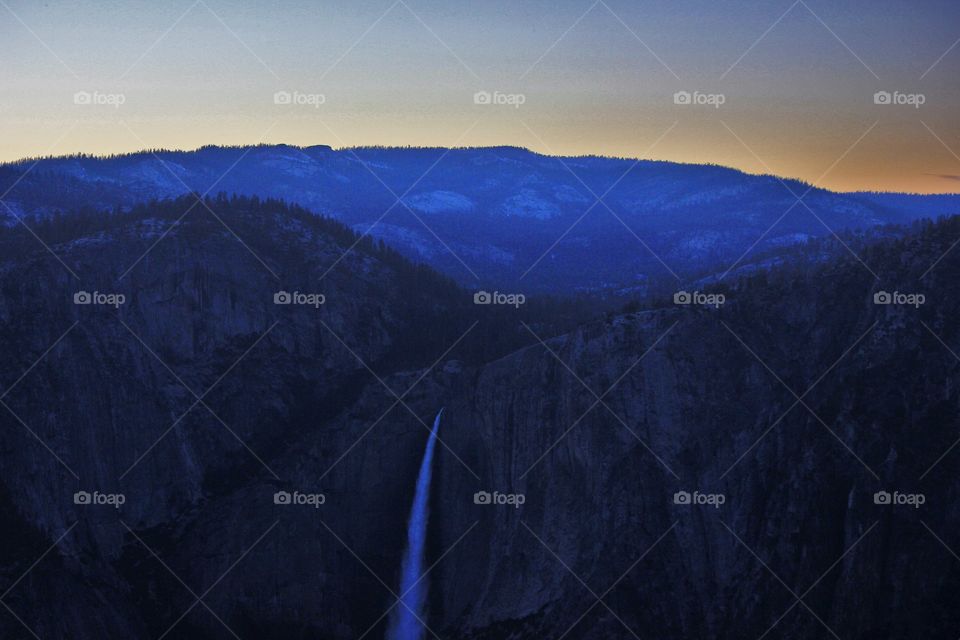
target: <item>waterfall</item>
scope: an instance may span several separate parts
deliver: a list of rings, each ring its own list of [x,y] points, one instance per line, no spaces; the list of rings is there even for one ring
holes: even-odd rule
[[[427,592],[426,579],[420,579],[423,574],[424,555],[429,514],[429,496],[432,472],[432,460],[438,431],[443,409],[437,414],[428,441],[417,479],[414,500],[411,508],[408,525],[408,544],[402,560],[400,588],[398,594],[403,604],[397,604],[392,613],[387,640],[422,640],[425,636],[426,628],[417,618],[424,619],[424,608]]]

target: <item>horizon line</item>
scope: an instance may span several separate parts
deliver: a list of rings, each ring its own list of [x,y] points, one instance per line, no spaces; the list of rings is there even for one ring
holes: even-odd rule
[[[252,144],[205,144],[190,148],[142,148],[137,150],[105,154],[78,152],[56,155],[24,156],[20,158],[0,162],[0,168],[31,164],[36,165],[45,161],[80,159],[102,161],[147,154],[170,153],[192,154],[207,149],[242,149],[266,147],[287,147],[302,151],[318,147],[327,148],[334,152],[346,152],[360,150],[407,150],[428,151],[432,150],[461,151],[506,149],[520,151],[547,158],[594,159],[640,163],[655,163],[724,169],[755,177],[768,177],[783,181],[792,181],[812,188],[837,194],[888,194],[918,196],[960,196],[960,191],[944,192],[895,191],[879,189],[835,190],[820,186],[802,178],[776,174],[767,171],[753,172],[739,167],[711,162],[694,162],[675,160],[597,154],[591,153],[569,155],[545,153],[520,145],[501,144],[497,145],[455,145],[451,146],[381,145],[344,145],[336,146],[322,143],[306,145],[291,144],[285,142],[271,143],[259,142]],[[946,180],[951,178],[936,175]]]

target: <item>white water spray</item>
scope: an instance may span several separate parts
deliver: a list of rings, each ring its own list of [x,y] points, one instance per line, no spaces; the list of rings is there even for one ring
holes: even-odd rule
[[[400,589],[399,593],[401,602],[394,608],[387,636],[387,640],[424,640],[426,628],[422,622],[425,614],[424,607],[428,590],[425,579],[420,579],[423,575],[424,556],[429,516],[429,496],[432,473],[432,460],[441,417],[444,410],[441,409],[435,419],[418,475],[414,499],[408,523],[408,545],[402,560]]]

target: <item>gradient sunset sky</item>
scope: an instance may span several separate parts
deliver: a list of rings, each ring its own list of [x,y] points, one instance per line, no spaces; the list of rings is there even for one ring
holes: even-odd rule
[[[107,154],[150,148],[194,148],[208,144],[286,143],[291,144],[461,146],[516,145],[551,154],[598,154],[729,165],[746,171],[796,177],[836,190],[960,192],[960,1],[885,0],[839,2],[822,0],[650,1],[600,0],[340,0],[331,2],[212,0],[174,0],[158,2],[0,0],[0,140],[0,160],[80,152]],[[523,104],[474,104],[477,91],[522,95]],[[723,95],[723,105],[674,103],[676,92]],[[323,104],[274,104],[277,91],[322,96]],[[76,92],[122,97],[123,104],[74,104]],[[875,93],[884,91],[908,101],[918,93],[924,104],[875,104]]]

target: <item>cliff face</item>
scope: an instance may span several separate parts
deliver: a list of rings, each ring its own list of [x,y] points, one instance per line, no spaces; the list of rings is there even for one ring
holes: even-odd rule
[[[301,444],[307,431],[327,432],[311,471],[313,478],[347,446],[334,419],[371,380],[359,361],[376,364],[392,352],[418,313],[419,295],[403,290],[408,283],[370,249],[358,247],[324,278],[323,273],[349,247],[302,219],[246,203],[251,211],[233,210],[227,228],[200,210],[163,236],[173,221],[165,212],[51,245],[63,264],[26,240],[6,238],[8,253],[0,274],[2,335],[5,375],[2,443],[5,510],[22,531],[26,551],[10,555],[6,572],[11,583],[64,532],[70,530],[40,566],[11,592],[9,602],[41,637],[146,637],[159,634],[193,602],[190,592],[130,533],[134,530],[199,596],[285,511],[274,506],[273,493],[292,483],[286,459],[306,453]],[[312,537],[292,526],[259,553],[299,548],[309,559],[288,565],[311,571],[315,580],[346,575],[335,560],[311,555]],[[324,294],[324,305],[274,305],[274,294],[280,291]],[[77,491],[123,496],[122,507],[74,504]],[[51,593],[63,614],[49,617],[38,605]],[[277,613],[296,621],[288,612],[304,602],[281,599]],[[96,294],[126,296],[121,305],[96,304]],[[74,305],[74,294],[88,292],[94,303]],[[300,580],[293,574],[281,580],[300,590]],[[235,591],[218,594],[243,604]],[[318,525],[313,508],[301,516]],[[9,619],[11,635],[25,630]],[[266,587],[262,571],[253,581]]]
[[[454,461],[444,459],[443,491],[454,491],[458,505],[440,516],[443,550],[476,520],[481,524],[440,564],[440,602],[454,624],[484,637],[483,627],[507,618],[527,637],[559,637],[574,625],[569,637],[630,637],[623,624],[643,637],[759,637],[789,608],[774,637],[813,637],[826,631],[818,616],[842,637],[895,637],[919,632],[938,638],[953,622],[958,565],[927,529],[949,538],[956,518],[956,461],[946,457],[922,481],[920,477],[957,437],[956,359],[927,333],[912,312],[874,312],[867,287],[862,294],[863,318],[827,317],[787,327],[761,327],[737,301],[718,314],[682,310],[645,313],[577,331],[547,344],[599,396],[628,369],[630,373],[584,418],[595,397],[543,347],[537,345],[484,368],[449,412],[448,443],[454,450],[472,452],[483,481],[473,484]],[[490,490],[526,494],[521,508],[470,505],[471,484]],[[924,493],[922,507],[874,505],[873,492]],[[676,505],[677,491],[723,495],[721,506]],[[799,395],[826,373],[801,404],[773,376],[778,375]],[[775,373],[761,365],[722,323],[738,334]],[[675,326],[633,370],[636,360],[676,321]],[[936,313],[921,318],[941,332]],[[793,603],[792,589],[816,615]],[[468,586],[464,576],[484,576]],[[601,594],[611,611],[594,601]]]
[[[957,352],[957,260],[950,254],[921,281],[922,272],[951,244],[957,225],[945,224],[862,254],[881,284],[852,258],[809,269],[786,269],[737,284],[721,309],[675,306],[609,317],[560,334],[541,318],[506,318],[490,307],[474,307],[431,276],[364,245],[326,272],[351,243],[282,210],[249,203],[215,205],[231,230],[201,210],[160,239],[171,220],[167,209],[50,245],[75,277],[44,250],[9,240],[0,272],[4,404],[0,409],[0,504],[11,543],[1,557],[8,606],[41,638],[144,637],[261,637],[382,637],[396,587],[407,513],[429,423],[445,406],[431,499],[428,625],[440,637],[481,638],[760,637],[802,638],[834,633],[845,638],[940,637],[959,626],[960,563],[937,539],[956,549],[958,453],[946,453],[958,435],[957,360],[940,340]],[[527,346],[485,363],[475,337],[514,331]],[[873,305],[874,289],[927,292],[923,306]],[[277,290],[325,294],[321,307],[273,304]],[[120,307],[72,304],[77,290],[127,295]],[[923,506],[874,504],[875,491],[924,494]],[[74,504],[76,491],[124,495],[121,507]],[[4,637],[30,636],[12,615],[0,620]],[[304,504],[275,504],[276,491],[302,497]],[[503,500],[517,504],[475,504],[477,491]],[[676,492],[689,492],[691,500],[722,504],[675,504]]]

